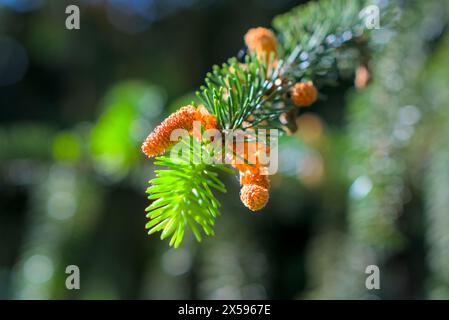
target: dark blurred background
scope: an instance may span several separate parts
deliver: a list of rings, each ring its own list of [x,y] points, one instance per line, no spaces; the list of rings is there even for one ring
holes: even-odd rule
[[[243,34],[253,26],[270,26],[273,17],[302,3],[290,0],[103,0],[87,1],[0,0],[0,299],[173,299],[182,298],[223,299],[370,298],[449,298],[449,147],[445,139],[449,135],[448,68],[447,1],[395,3],[401,11],[401,22],[396,34],[379,29],[375,35],[386,47],[371,62],[373,80],[366,90],[355,91],[351,77],[342,77],[339,86],[324,88],[319,102],[298,118],[299,132],[281,140],[279,173],[273,177],[270,203],[262,212],[251,213],[239,202],[237,177],[225,177],[229,193],[218,196],[223,205],[216,227],[216,236],[197,243],[190,234],[179,249],[172,249],[156,235],[145,235],[146,182],[154,176],[154,165],[139,152],[142,140],[166,115],[194,99],[194,93],[212,66],[223,62],[243,48]],[[81,9],[81,30],[65,29],[65,7],[76,3]],[[381,290],[365,289],[365,268],[373,263],[381,269]],[[81,272],[81,290],[65,289],[66,265],[77,265]]]

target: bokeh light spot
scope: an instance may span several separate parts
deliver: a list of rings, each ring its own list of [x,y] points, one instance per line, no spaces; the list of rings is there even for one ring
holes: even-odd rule
[[[54,272],[54,268],[53,263],[48,257],[44,255],[37,254],[30,257],[25,261],[24,266],[24,274],[26,279],[31,282],[37,284],[41,284],[47,282],[52,276]]]
[[[353,183],[350,188],[350,196],[356,199],[360,199],[363,198],[368,195],[370,191],[371,191],[373,186],[372,182],[370,178],[366,176],[359,176]]]

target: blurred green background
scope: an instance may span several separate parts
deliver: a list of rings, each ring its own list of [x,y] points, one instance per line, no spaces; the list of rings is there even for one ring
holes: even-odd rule
[[[216,236],[198,243],[189,234],[179,250],[171,249],[155,235],[145,235],[146,182],[154,176],[154,166],[139,152],[142,139],[167,115],[190,101],[213,64],[219,64],[240,50],[246,30],[255,26],[269,26],[273,17],[301,3],[293,0],[100,0],[82,1],[0,0],[0,299],[216,299],[299,299],[386,299],[449,298],[449,142],[449,69],[448,4],[447,0],[393,2],[401,10],[397,32],[375,30],[375,37],[386,43],[385,49],[374,55],[370,64],[373,80],[365,90],[355,90],[351,75],[342,75],[338,86],[324,88],[321,100],[298,117],[298,132],[281,140],[279,173],[273,177],[270,203],[261,213],[250,213],[239,201],[237,176],[227,178],[228,194],[218,196],[223,205],[216,227]],[[81,8],[81,30],[65,29],[65,7],[73,3]],[[78,265],[81,272],[81,290],[65,289],[66,265]],[[374,264],[380,267],[381,290],[365,289],[366,266]]]

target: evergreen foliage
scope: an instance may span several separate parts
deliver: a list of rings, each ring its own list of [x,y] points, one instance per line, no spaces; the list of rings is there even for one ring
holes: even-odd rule
[[[151,185],[147,190],[150,200],[154,200],[146,210],[148,211],[147,217],[151,219],[146,226],[149,230],[149,235],[162,230],[161,240],[171,236],[170,245],[179,246],[183,239],[185,227],[189,226],[198,241],[202,241],[202,235],[196,224],[200,225],[206,236],[214,235],[213,226],[218,215],[220,204],[213,194],[213,190],[226,192],[225,186],[220,180],[217,173],[219,169],[226,170],[223,165],[207,164],[201,160],[202,153],[209,152],[206,146],[189,137],[185,137],[180,143],[187,144],[187,151],[179,157],[160,156],[156,159],[155,164],[166,167],[168,169],[156,170],[156,177],[150,181]],[[194,162],[194,158],[200,160]]]
[[[362,10],[370,3],[366,1],[337,0],[331,1],[313,2],[296,8],[285,14],[274,19],[274,26],[278,34],[279,43],[278,56],[260,57],[250,53],[244,57],[244,65],[234,57],[221,66],[214,66],[212,72],[207,74],[205,83],[197,94],[210,113],[216,117],[220,129],[224,131],[236,129],[281,128],[280,115],[294,107],[288,97],[288,92],[296,81],[312,80],[322,85],[336,82],[341,71],[338,66],[346,64],[353,72],[357,64],[347,62],[355,59],[354,55],[360,59],[368,52],[370,46],[374,47],[370,33],[374,29],[367,29]],[[218,214],[218,203],[210,191],[211,176],[203,173],[203,166],[181,165],[172,165],[167,158],[161,158],[157,164],[168,165],[167,169],[158,173],[159,177],[150,181],[153,186],[148,189],[150,200],[157,200],[148,208],[153,211],[148,216],[152,220],[146,225],[151,228],[150,233],[163,230],[162,238],[174,233],[171,243],[178,246],[182,239],[185,227],[195,225],[179,217],[196,217],[207,235],[212,235],[213,220]],[[382,20],[386,27],[393,18],[389,7],[382,7]],[[167,197],[169,190],[177,190],[180,195]],[[193,229],[197,239],[200,240],[199,233]],[[192,181],[186,184],[187,177],[191,177]],[[211,208],[205,208],[207,203],[211,203]],[[221,183],[219,189],[223,189]]]

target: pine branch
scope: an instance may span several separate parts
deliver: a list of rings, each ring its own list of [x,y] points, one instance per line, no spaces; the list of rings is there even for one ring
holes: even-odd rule
[[[340,73],[346,72],[353,73],[359,62],[367,60],[365,56],[376,47],[370,37],[371,30],[366,28],[365,22],[360,15],[361,11],[373,2],[362,0],[326,0],[301,5],[287,13],[276,17],[273,22],[279,41],[279,54],[268,62],[253,55],[245,55],[243,65],[234,57],[220,67],[214,66],[212,72],[207,74],[204,85],[197,94],[209,111],[216,116],[221,128],[225,130],[245,127],[244,123],[251,119],[249,127],[283,128],[278,118],[281,114],[289,111],[293,107],[288,98],[288,93],[294,83],[306,80],[312,80],[319,86],[337,82]],[[383,30],[389,26],[394,19],[395,11],[391,5],[379,7]],[[352,70],[343,70],[348,64]]]
[[[287,61],[284,70],[284,76],[294,81],[300,81],[304,79],[312,79],[319,84],[325,84],[332,83],[337,79],[341,69],[340,65],[349,65],[354,68],[354,62],[363,59],[365,55],[376,47],[371,38],[371,34],[376,29],[368,29],[360,15],[363,9],[374,3],[372,1],[358,0],[324,0],[316,2],[311,2],[305,5],[298,6],[287,13],[276,17],[272,23],[277,32],[281,44],[282,54]],[[388,4],[379,5],[380,21],[383,29],[389,28],[394,20],[396,12],[393,6]]]
[[[233,130],[250,128],[285,129],[280,116],[297,107],[310,105],[316,100],[317,92],[314,83],[320,86],[336,81],[343,70],[340,65],[342,61],[351,66],[353,72],[358,60],[364,60],[366,55],[375,47],[364,21],[360,16],[360,11],[370,3],[363,0],[323,0],[298,7],[285,14],[274,19],[274,26],[277,31],[277,37],[269,30],[253,30],[256,36],[266,36],[271,43],[261,53],[250,48],[241,63],[234,57],[220,67],[214,66],[212,72],[208,73],[204,85],[197,94],[204,106],[216,121],[217,127],[222,133]],[[216,170],[225,166],[209,165],[201,161],[192,164],[191,159],[197,157],[197,151],[194,147],[180,164],[167,157],[158,157],[156,164],[163,165],[168,169],[157,171],[157,177],[149,182],[153,185],[147,190],[153,203],[148,207],[150,221],[147,225],[150,234],[162,230],[161,238],[172,236],[170,245],[179,246],[183,238],[185,228],[190,227],[199,241],[202,237],[197,225],[201,227],[206,235],[213,235],[213,227],[215,219],[219,214],[219,204],[213,194],[212,189],[224,192],[224,186],[217,176]],[[391,7],[380,7],[383,26],[392,21]],[[202,143],[199,150],[207,150],[207,144]],[[298,88],[299,94],[293,89]]]
[[[254,55],[247,55],[245,58],[245,64],[239,63],[236,58],[229,59],[227,64],[223,64],[222,67],[214,66],[212,73],[208,73],[205,81],[206,85],[201,87],[197,94],[209,111],[216,116],[220,127],[225,130],[232,130],[253,127],[253,126],[275,128],[280,127],[279,118],[280,113],[285,112],[285,108],[281,106],[281,97],[285,92],[285,88],[276,85],[282,65],[282,61],[274,68],[268,72],[273,60],[269,63],[260,60]]]

